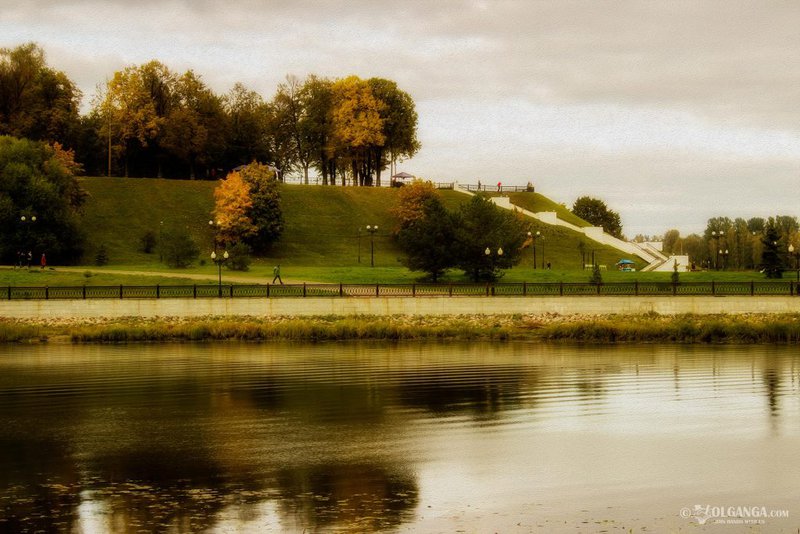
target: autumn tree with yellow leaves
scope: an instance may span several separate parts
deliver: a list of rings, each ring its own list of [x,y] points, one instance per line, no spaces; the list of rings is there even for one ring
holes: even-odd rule
[[[230,245],[243,242],[258,252],[264,252],[279,238],[283,230],[283,219],[280,201],[280,193],[274,168],[254,162],[228,174],[214,191],[215,205],[213,216],[216,222],[218,244]]]
[[[214,191],[215,207],[213,214],[217,228],[216,238],[218,243],[233,244],[245,240],[256,233],[257,229],[250,217],[250,210],[253,204],[250,194],[250,189],[239,172],[233,171],[222,181]]]

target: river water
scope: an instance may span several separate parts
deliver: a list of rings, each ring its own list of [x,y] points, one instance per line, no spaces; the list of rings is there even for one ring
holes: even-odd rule
[[[765,346],[578,346],[531,344],[184,344],[117,346],[4,346],[0,358],[0,532],[312,532],[316,531],[479,532],[636,532],[644,531],[795,532],[800,523],[800,360],[796,348]]]

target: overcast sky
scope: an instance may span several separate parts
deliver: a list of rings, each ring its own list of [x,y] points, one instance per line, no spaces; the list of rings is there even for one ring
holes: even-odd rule
[[[11,47],[33,40],[45,49],[49,66],[68,73],[90,99],[97,86],[123,67],[158,59],[175,71],[195,70],[219,94],[240,81],[269,100],[286,75],[379,76],[395,80],[417,103],[421,152],[398,168],[431,180],[515,184],[534,183],[538,191],[569,206],[582,194],[600,198],[621,215],[626,235],[658,234],[675,227],[684,234],[702,230],[710,216],[751,217],[800,212],[800,1],[551,1],[440,1],[166,0],[0,0],[0,46]]]

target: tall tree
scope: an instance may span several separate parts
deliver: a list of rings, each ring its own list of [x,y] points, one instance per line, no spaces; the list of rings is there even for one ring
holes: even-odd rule
[[[584,196],[577,199],[573,205],[572,213],[579,217],[596,226],[602,227],[604,231],[618,238],[622,238],[622,226],[619,214],[614,211],[609,209],[603,201],[592,197]]]
[[[253,204],[248,185],[239,172],[233,171],[227,175],[225,179],[221,180],[214,192],[215,204],[213,216],[218,226],[217,241],[232,244],[246,240],[255,234],[257,230],[250,217],[250,210]]]
[[[401,261],[409,270],[426,272],[434,283],[449,269],[455,266],[458,252],[456,222],[454,216],[448,212],[438,197],[428,197],[420,207],[419,211],[415,217],[402,226],[397,235],[398,242],[407,255]]]
[[[389,166],[391,174],[396,162],[401,159],[412,157],[420,148],[420,144],[417,138],[417,124],[418,118],[414,102],[410,95],[400,90],[394,81],[378,78],[370,78],[368,82],[373,95],[384,104],[380,112],[383,123],[382,133],[385,139],[383,144],[376,144],[372,146],[374,160],[376,161],[376,185],[381,186],[381,171]]]
[[[336,163],[337,155],[333,132],[333,83],[329,80],[311,75],[305,81],[301,90],[301,98],[303,109],[303,114],[299,125],[302,137],[306,140],[308,148],[311,165],[316,167],[322,176],[324,185],[336,185]]]
[[[474,196],[470,201],[462,205],[457,215],[457,238],[458,247],[457,266],[464,270],[473,281],[488,280],[495,280],[503,276],[503,270],[511,267],[520,261],[522,248],[526,239],[527,225],[514,213],[503,210],[491,202],[479,196]]]
[[[400,229],[410,225],[423,218],[425,214],[425,206],[430,201],[441,201],[441,196],[436,188],[429,182],[421,180],[415,180],[399,190],[397,204],[391,211],[398,218]]]
[[[228,116],[229,132],[225,159],[227,167],[234,167],[256,161],[272,161],[266,143],[269,118],[269,111],[261,96],[238,82],[223,99],[225,110]]]
[[[196,169],[198,165],[206,166],[220,158],[223,150],[227,126],[226,117],[223,111],[221,100],[209,90],[198,76],[193,71],[188,71],[177,80],[174,88],[175,102],[165,120],[164,129],[163,146],[187,165],[191,179],[196,178]]]
[[[269,166],[257,163],[252,163],[241,168],[239,172],[249,188],[249,196],[252,204],[245,214],[252,222],[256,231],[245,240],[257,251],[265,252],[278,240],[283,231],[284,223],[281,205],[281,199],[279,185],[275,170]]]
[[[0,134],[59,143],[65,146],[74,148],[80,131],[79,105],[81,94],[73,82],[62,72],[47,67],[43,50],[33,42],[12,49],[6,48],[0,49]]]
[[[375,160],[373,146],[385,144],[383,129],[384,119],[380,116],[386,105],[374,96],[368,83],[355,76],[351,76],[333,83],[333,125],[334,137],[338,145],[343,148],[352,173],[354,184],[363,185],[371,185],[372,176],[379,163]]]
[[[771,217],[767,220],[762,239],[763,249],[761,259],[761,266],[767,278],[782,278],[783,266],[782,257],[780,251],[780,242],[781,238],[778,225],[775,219]]]
[[[296,77],[290,75],[278,86],[278,90],[272,101],[273,110],[279,130],[279,135],[285,138],[285,146],[287,150],[287,159],[291,160],[289,167],[301,171],[304,183],[309,184],[309,170],[313,162],[318,142],[314,125],[310,120],[308,106],[312,104],[308,93],[309,81],[302,85]],[[329,109],[325,109],[324,114],[329,113]]]
[[[80,225],[80,209],[86,196],[74,174],[78,169],[72,152],[63,150],[59,145],[51,146],[38,142],[6,136],[0,136],[0,224],[5,229],[0,236],[0,257],[9,262],[17,251],[31,251],[36,254],[47,253],[48,257],[57,262],[68,262],[77,261],[82,253],[84,237]]]
[[[156,60],[140,66],[133,66],[116,72],[97,101],[98,113],[102,116],[103,128],[102,137],[109,137],[123,155],[125,162],[125,176],[129,175],[130,157],[134,151],[148,151],[156,156],[157,164],[157,176],[162,177],[163,152],[161,147],[166,119],[173,106],[175,77],[166,66]]]

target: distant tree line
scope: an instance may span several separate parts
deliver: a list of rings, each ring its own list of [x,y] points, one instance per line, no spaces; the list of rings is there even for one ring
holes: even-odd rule
[[[780,277],[783,270],[792,270],[796,268],[800,249],[800,226],[796,216],[779,215],[766,218],[754,217],[749,219],[739,218],[732,219],[724,216],[709,219],[702,235],[694,233],[683,237],[677,229],[671,229],[662,236],[651,236],[637,235],[633,241],[663,241],[663,250],[665,254],[688,255],[697,269],[702,268],[716,270],[762,270],[768,277]]]
[[[50,143],[57,142],[75,154],[75,159],[87,174],[210,179],[224,178],[231,169],[256,161],[278,168],[278,178],[293,174],[308,182],[310,172],[315,170],[326,184],[380,185],[384,170],[391,169],[396,162],[414,155],[421,148],[417,136],[417,115],[413,99],[393,81],[380,78],[361,79],[355,76],[332,80],[311,75],[302,81],[289,75],[269,101],[238,82],[224,95],[215,94],[195,72],[176,73],[157,60],[116,71],[106,83],[99,85],[88,113],[80,114],[81,92],[67,75],[48,66],[42,49],[33,42],[10,49],[0,49],[0,134]]]

